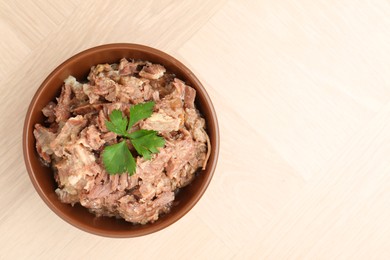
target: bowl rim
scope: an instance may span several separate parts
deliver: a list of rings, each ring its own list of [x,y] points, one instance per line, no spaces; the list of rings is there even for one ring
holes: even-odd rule
[[[50,209],[58,216],[66,222],[79,229],[92,234],[106,237],[119,238],[139,237],[159,231],[173,224],[183,217],[196,205],[207,189],[213,177],[216,167],[219,155],[220,143],[220,135],[218,121],[215,109],[211,100],[206,90],[198,79],[191,70],[177,59],[166,53],[155,48],[144,45],[132,43],[109,43],[86,49],[72,56],[64,61],[51,72],[39,86],[31,100],[27,110],[24,122],[22,140],[24,161],[30,179],[35,189],[41,198]],[[169,60],[175,67],[179,67],[184,73],[186,77],[191,79],[196,84],[196,88],[201,91],[205,101],[211,111],[210,118],[213,122],[215,134],[215,138],[213,148],[214,160],[207,163],[211,163],[209,174],[201,190],[191,202],[180,213],[166,219],[161,225],[147,229],[135,230],[129,230],[129,232],[118,231],[116,230],[108,231],[102,230],[91,225],[85,225],[76,221],[60,210],[53,204],[46,193],[42,189],[34,173],[31,161],[33,156],[28,151],[29,137],[33,134],[29,127],[33,124],[32,119],[32,113],[40,97],[53,77],[57,76],[63,67],[70,62],[79,60],[102,51],[106,52],[112,50],[117,50],[124,49],[131,51],[139,51],[148,53],[159,56],[164,60]]]

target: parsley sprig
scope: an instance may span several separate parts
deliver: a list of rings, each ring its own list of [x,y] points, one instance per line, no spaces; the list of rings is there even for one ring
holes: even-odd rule
[[[157,148],[165,146],[165,139],[157,135],[157,131],[141,129],[130,133],[129,132],[134,125],[139,121],[147,118],[152,115],[155,103],[153,101],[135,105],[130,107],[130,115],[129,120],[125,115],[124,117],[120,110],[113,110],[109,117],[110,121],[105,122],[107,129],[126,139],[116,144],[105,147],[103,154],[103,163],[106,169],[109,174],[115,174],[127,172],[130,175],[134,174],[136,167],[136,163],[134,158],[127,145],[126,141],[127,138],[131,142],[138,154],[148,160],[151,159],[151,154],[160,152]]]

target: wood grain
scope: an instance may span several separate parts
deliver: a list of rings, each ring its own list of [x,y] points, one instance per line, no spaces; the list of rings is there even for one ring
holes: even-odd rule
[[[0,0],[0,91],[0,133],[0,207],[0,259],[103,259],[108,258],[161,259],[390,259],[390,83],[390,2],[385,0],[369,1],[336,0],[292,1],[270,0],[251,1],[227,0],[201,1],[101,1],[66,0],[62,1],[14,1]],[[95,236],[81,231],[64,222],[48,209],[36,193],[27,175],[23,162],[21,139],[24,116],[33,94],[50,71],[70,56],[89,47],[111,42],[133,42],[149,45],[170,53],[189,66],[205,85],[213,101],[218,114],[221,136],[220,160],[213,181],[201,201],[182,219],[167,229],[145,237],[130,239],[112,239]]]

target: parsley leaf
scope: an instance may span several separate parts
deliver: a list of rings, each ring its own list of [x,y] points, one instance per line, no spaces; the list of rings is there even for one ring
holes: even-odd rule
[[[159,152],[157,148],[159,147],[163,147],[165,145],[165,141],[163,137],[158,136],[156,131],[150,130],[140,130],[130,134],[131,140],[132,143],[137,152],[143,156],[147,160],[151,159],[151,154],[153,153],[157,153]]]
[[[145,119],[151,116],[153,112],[153,108],[155,104],[156,103],[152,101],[144,103],[135,105],[130,107],[130,118],[127,130],[130,130],[133,125],[137,122],[143,119]]]
[[[127,172],[131,174],[135,171],[136,167],[136,163],[134,158],[129,150],[125,140],[122,141],[122,142],[105,147],[103,154],[103,162],[105,166],[107,171],[111,174]]]
[[[158,148],[165,146],[165,139],[159,136],[157,131],[143,129],[130,133],[127,132],[132,128],[132,126],[139,121],[147,118],[152,115],[155,103],[153,101],[135,105],[130,108],[130,120],[125,117],[120,110],[113,110],[109,117],[110,121],[105,122],[107,129],[125,138],[128,138],[139,155],[143,156],[147,160],[151,159],[151,154],[159,152]],[[102,156],[104,166],[109,174],[114,174],[127,172],[130,176],[136,171],[136,162],[125,140],[122,141],[122,142],[105,147]]]
[[[128,121],[126,117],[123,117],[122,112],[119,110],[113,110],[111,114],[109,115],[110,121],[106,121],[106,126],[109,131],[110,129],[110,131],[120,135],[125,135],[127,134],[126,127],[128,123]]]

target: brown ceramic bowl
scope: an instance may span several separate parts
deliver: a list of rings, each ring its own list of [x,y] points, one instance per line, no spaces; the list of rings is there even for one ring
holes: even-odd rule
[[[190,70],[179,61],[165,53],[152,48],[140,45],[123,43],[103,45],[86,50],[70,58],[59,66],[46,78],[37,91],[32,100],[26,115],[23,134],[23,148],[26,167],[32,182],[39,195],[49,207],[53,211],[64,220],[76,227],[88,232],[98,235],[110,237],[134,237],[149,234],[165,228],[180,219],[195,205],[205,192],[213,175],[217,161],[219,149],[219,132],[216,114],[211,101],[206,91],[200,82]],[[32,132],[36,123],[43,123],[44,117],[41,112],[42,108],[49,102],[58,98],[64,79],[71,74],[79,80],[85,80],[92,66],[101,63],[117,63],[122,57],[145,60],[161,64],[166,67],[168,71],[175,73],[178,77],[197,90],[196,105],[205,118],[207,125],[207,131],[210,137],[212,146],[211,155],[206,169],[197,176],[192,183],[179,192],[175,199],[178,204],[172,208],[171,213],[161,216],[155,223],[143,225],[135,225],[120,219],[105,217],[97,217],[78,204],[73,207],[68,204],[64,204],[59,201],[55,192],[56,186],[52,170],[41,163],[35,148],[35,139]]]

